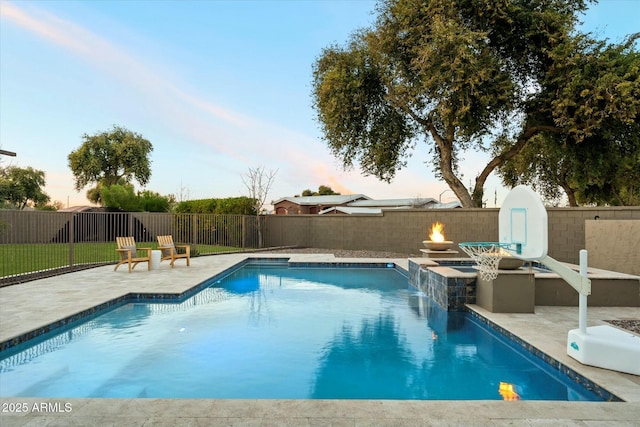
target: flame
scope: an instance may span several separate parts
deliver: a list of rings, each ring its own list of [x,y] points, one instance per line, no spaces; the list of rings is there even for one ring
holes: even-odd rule
[[[429,239],[434,242],[444,242],[445,240],[443,233],[444,226],[441,222],[437,222],[433,224],[432,225],[431,231],[429,235]]]
[[[500,382],[499,387],[499,392],[505,401],[520,400],[520,396],[515,390],[515,386],[512,384],[504,382]]]

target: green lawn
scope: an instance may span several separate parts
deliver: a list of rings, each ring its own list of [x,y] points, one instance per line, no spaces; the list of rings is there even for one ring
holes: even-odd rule
[[[69,245],[65,243],[58,244],[6,244],[0,245],[0,277],[18,274],[69,266]],[[116,262],[118,258],[115,241],[106,243],[74,243],[73,260],[74,265],[81,264],[104,263]],[[204,255],[222,252],[238,252],[243,248],[212,245],[198,245],[191,247],[193,255]],[[157,242],[137,242],[137,247],[157,249]]]

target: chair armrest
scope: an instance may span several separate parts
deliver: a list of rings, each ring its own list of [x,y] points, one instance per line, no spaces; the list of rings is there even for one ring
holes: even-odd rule
[[[157,248],[157,249],[162,251],[167,250],[169,250],[171,255],[173,256],[174,252],[176,252],[176,250],[175,246],[171,246],[169,245],[165,246],[163,245],[159,245]]]
[[[184,253],[190,254],[190,245],[175,245],[176,248],[181,248],[179,249],[184,250]]]
[[[116,251],[119,253],[126,253],[126,256],[129,261],[132,259],[132,249],[128,248],[116,248]],[[124,260],[121,254],[121,261],[125,261]]]

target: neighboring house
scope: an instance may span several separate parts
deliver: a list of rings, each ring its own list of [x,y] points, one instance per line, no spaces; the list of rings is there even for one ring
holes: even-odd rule
[[[353,195],[335,195],[315,196],[293,197],[284,197],[273,202],[274,209],[274,213],[279,215],[294,214],[316,214],[328,208],[340,206],[346,206],[352,202],[362,200],[370,200],[370,198],[362,194],[355,194]]]
[[[83,205],[81,206],[76,206],[60,209],[56,212],[72,212],[76,213],[85,212],[103,212],[107,211],[102,207],[98,206]]]
[[[432,205],[426,206],[427,208],[436,209],[445,209],[462,208],[462,203],[458,200],[457,200],[445,203],[436,203]]]
[[[361,194],[351,195],[313,196],[299,197],[286,197],[273,202],[275,214],[353,214],[363,214],[380,215],[383,210],[396,209],[448,209],[462,207],[459,201],[441,204],[432,198],[416,198],[375,200]]]
[[[382,208],[355,207],[351,207],[347,206],[346,207],[340,206],[336,206],[338,207],[333,207],[322,210],[319,214],[323,215],[330,214],[348,214],[346,215],[355,214],[361,214],[378,215],[382,214]]]
[[[412,199],[387,199],[377,200],[373,199],[357,201],[350,203],[346,206],[342,207],[334,207],[323,210],[318,214],[361,214],[380,215],[384,210],[401,209],[445,209],[458,208],[462,207],[461,203],[457,201],[441,204],[434,199],[430,198],[414,198]]]
[[[432,198],[407,198],[403,199],[389,199],[375,200],[373,199],[357,201],[348,204],[349,207],[367,208],[379,208],[383,209],[396,208],[427,208],[434,204],[438,204],[436,200]]]

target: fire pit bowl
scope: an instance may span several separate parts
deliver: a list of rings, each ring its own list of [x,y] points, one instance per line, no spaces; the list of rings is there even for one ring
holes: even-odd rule
[[[511,256],[503,256],[500,261],[499,264],[498,269],[505,270],[514,270],[519,268],[523,266],[524,262],[524,261],[518,258]]]
[[[451,249],[453,246],[453,242],[451,241],[438,241],[426,240],[422,242],[426,248],[430,250],[443,251]]]

